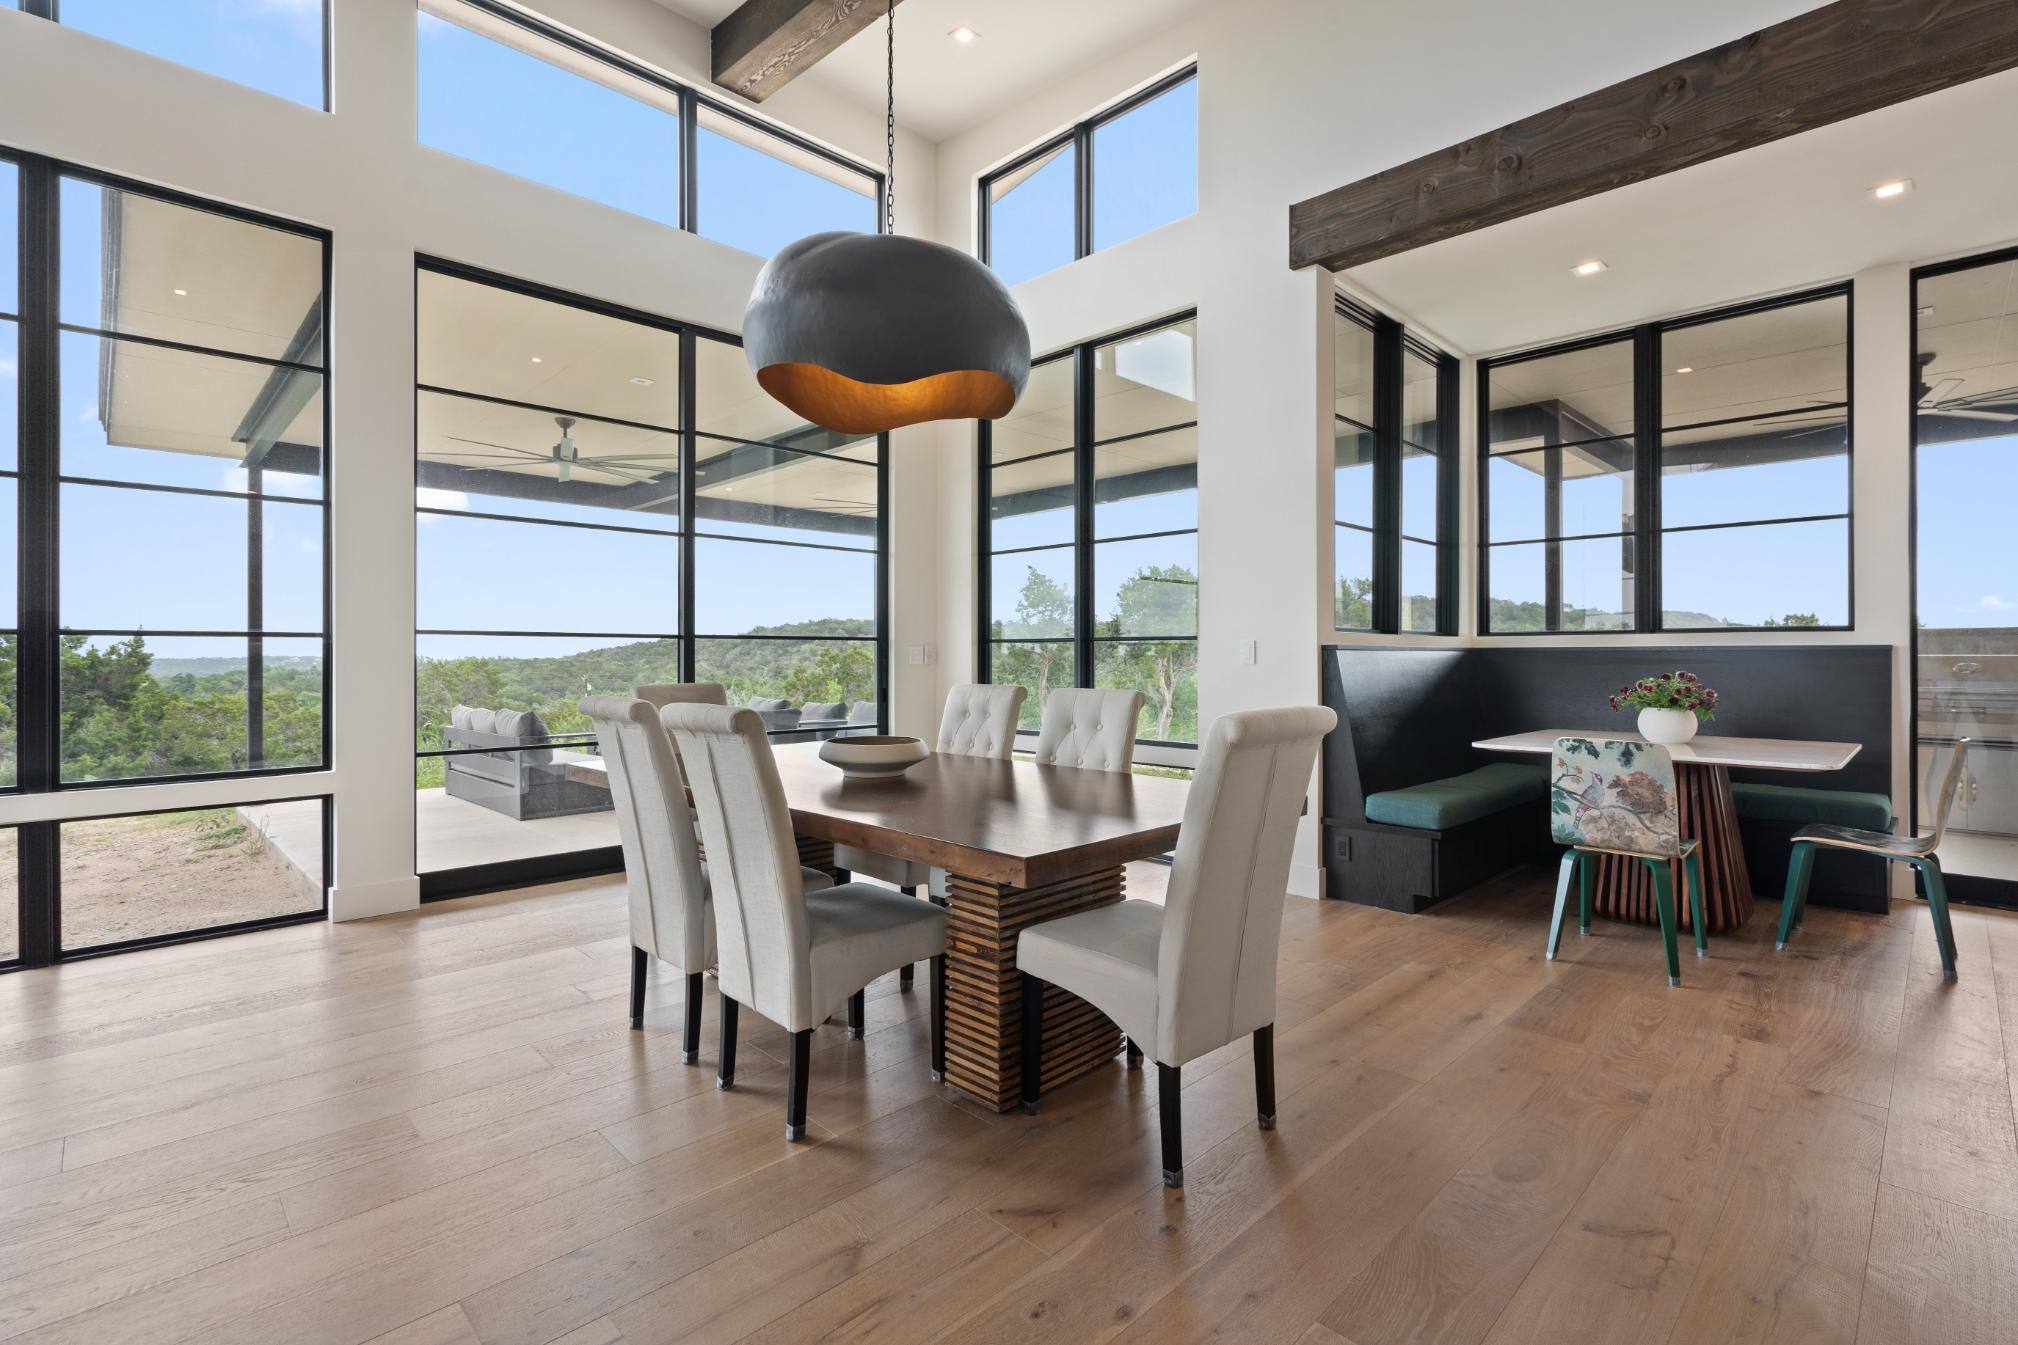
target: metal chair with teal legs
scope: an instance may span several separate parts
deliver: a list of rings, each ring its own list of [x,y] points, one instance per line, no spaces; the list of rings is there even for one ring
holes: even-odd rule
[[[1932,835],[1910,837],[1837,825],[1815,824],[1795,832],[1775,949],[1783,949],[1792,933],[1801,927],[1816,848],[1840,849],[1875,855],[1892,862],[1909,864],[1919,871],[1926,891],[1946,981],[1956,981],[1956,950],[1942,871],[1936,852],[1941,844],[1948,817],[1962,778],[1965,756],[1971,740],[1963,737],[1955,743],[1936,804]]]
[[[1681,984],[1673,875],[1679,867],[1689,902],[1698,958],[1707,955],[1701,860],[1696,841],[1680,835],[1679,805],[1672,759],[1664,747],[1635,740],[1599,740],[1564,736],[1553,748],[1551,779],[1552,836],[1556,842],[1569,847],[1562,860],[1547,947],[1548,959],[1557,958],[1572,882],[1579,888],[1580,933],[1589,933],[1598,855],[1609,854],[1643,861],[1651,871],[1671,986]]]

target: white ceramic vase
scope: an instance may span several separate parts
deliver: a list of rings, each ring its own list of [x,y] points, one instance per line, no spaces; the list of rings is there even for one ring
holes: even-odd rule
[[[1697,733],[1699,722],[1697,715],[1692,711],[1668,708],[1644,708],[1638,711],[1637,728],[1646,741],[1667,745],[1680,745],[1691,741]]]

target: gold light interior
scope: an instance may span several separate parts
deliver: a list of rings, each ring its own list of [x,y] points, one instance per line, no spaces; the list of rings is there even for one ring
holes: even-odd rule
[[[979,370],[948,371],[905,383],[884,384],[855,381],[815,364],[787,363],[767,366],[757,372],[758,382],[771,396],[801,416],[825,428],[846,434],[870,434],[913,424],[944,419],[998,419],[1013,409],[1015,390],[1001,375]]]

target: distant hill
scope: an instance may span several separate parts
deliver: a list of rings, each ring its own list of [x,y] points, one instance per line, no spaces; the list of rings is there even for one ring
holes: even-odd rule
[[[180,676],[204,677],[243,673],[245,665],[244,659],[227,657],[175,658],[157,656],[152,659],[150,672],[158,679]],[[262,661],[269,671],[276,669],[307,672],[319,671],[321,663],[320,657],[304,655],[268,655]]]

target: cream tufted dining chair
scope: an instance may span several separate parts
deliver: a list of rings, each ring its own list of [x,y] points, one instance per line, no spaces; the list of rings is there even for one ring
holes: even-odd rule
[[[1275,1125],[1272,1035],[1280,926],[1295,833],[1320,741],[1337,723],[1333,711],[1317,706],[1232,713],[1214,722],[1204,743],[1187,801],[1165,905],[1130,900],[1027,927],[1019,933],[1016,957],[1022,976],[1022,1103],[1025,1113],[1037,1110],[1043,1042],[1044,985],[1059,985],[1108,1015],[1157,1062],[1165,1186],[1182,1187],[1180,1066],[1245,1035],[1252,1033],[1258,1120],[1263,1131]]]
[[[788,804],[761,717],[749,709],[688,705],[667,707],[662,717],[684,760],[712,866],[719,953],[718,982],[722,998],[719,1088],[732,1088],[738,1009],[746,1004],[790,1033],[786,1134],[794,1142],[804,1136],[812,1032],[875,977],[915,961],[931,960],[937,984],[943,970],[947,918],[942,910],[875,885],[851,883],[816,892],[802,885]],[[933,1059],[943,1057],[943,993],[933,994],[931,1025]]]
[[[935,751],[951,754],[1003,758],[1010,757],[1021,711],[1028,692],[1020,685],[967,684],[950,689],[944,708]],[[932,887],[934,875],[928,866],[850,846],[835,846],[835,866],[851,874],[861,874],[893,884],[912,897],[921,886]],[[905,988],[913,984],[913,968],[905,966],[900,981]]]
[[[644,700],[618,697],[588,697],[577,706],[593,723],[607,771],[625,862],[632,950],[630,1012],[632,1029],[642,1029],[649,960],[654,957],[671,964],[686,977],[683,1061],[697,1064],[704,973],[716,956],[707,864],[701,860],[681,766],[657,711]],[[828,875],[808,869],[801,874],[807,886],[831,886]]]
[[[660,709],[671,704],[694,704],[727,705],[726,686],[715,682],[694,682],[690,683],[648,684],[634,687],[634,696]]]
[[[1128,771],[1132,765],[1139,718],[1145,696],[1139,691],[1062,688],[1050,691],[1043,702],[1041,723],[1033,758],[1039,763],[1111,771]]]

